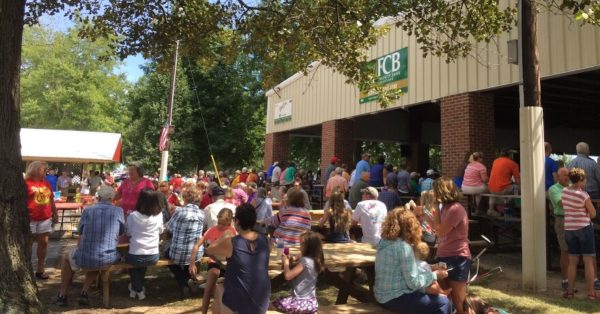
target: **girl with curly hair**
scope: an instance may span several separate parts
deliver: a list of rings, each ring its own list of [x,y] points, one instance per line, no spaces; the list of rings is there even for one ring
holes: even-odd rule
[[[439,269],[435,271],[420,272],[414,250],[420,241],[422,232],[419,222],[410,210],[400,207],[390,212],[383,223],[381,238],[377,246],[375,266],[375,281],[374,290],[376,300],[384,307],[390,310],[409,314],[414,313],[450,313],[450,304],[448,298],[442,295],[428,295],[421,290],[430,286],[437,280],[445,279],[448,275],[445,270]]]

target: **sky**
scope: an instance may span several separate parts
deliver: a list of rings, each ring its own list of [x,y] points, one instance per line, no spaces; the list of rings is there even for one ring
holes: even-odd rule
[[[128,81],[133,83],[137,82],[140,77],[144,74],[140,66],[144,64],[146,61],[140,54],[128,57],[124,60],[122,65],[120,67],[116,68],[114,72],[118,74],[124,73]],[[40,22],[41,25],[48,27],[56,31],[66,31],[70,27],[74,25],[70,20],[60,15],[51,16],[45,15],[41,17]]]

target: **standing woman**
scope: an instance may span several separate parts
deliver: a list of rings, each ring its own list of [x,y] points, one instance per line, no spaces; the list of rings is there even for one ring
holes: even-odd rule
[[[146,189],[141,192],[134,210],[130,215],[127,221],[127,233],[130,237],[129,246],[129,250],[126,259],[127,263],[131,264],[138,267],[129,269],[131,282],[129,285],[130,297],[142,300],[146,298],[145,294],[144,281],[147,266],[155,265],[159,258],[159,238],[164,229],[163,222],[162,209],[159,202],[159,192]]]
[[[264,313],[268,310],[271,286],[268,274],[269,254],[270,247],[267,238],[263,235],[252,230],[256,222],[256,213],[254,207],[249,204],[242,204],[236,208],[234,222],[239,235],[235,236],[227,230],[222,237],[207,248],[207,253],[212,256],[225,256],[227,260],[227,273],[224,284],[217,286],[215,293],[215,301],[213,305],[213,313],[240,313],[255,314]]]
[[[115,198],[116,201],[121,200],[121,206],[123,209],[125,218],[126,220],[130,213],[134,211],[137,201],[141,191],[147,188],[153,190],[154,190],[154,186],[150,180],[143,177],[143,170],[138,164],[134,163],[128,165],[128,170],[129,178],[123,181],[117,190]]]
[[[463,305],[466,295],[466,285],[471,264],[471,255],[469,247],[468,236],[469,223],[467,213],[465,209],[460,202],[460,194],[456,185],[453,180],[447,177],[442,177],[433,182],[433,191],[435,199],[438,203],[442,205],[440,213],[433,213],[433,220],[426,216],[425,219],[431,219],[430,223],[435,232],[438,237],[438,243],[437,256],[438,260],[445,263],[449,269],[447,280],[440,282],[442,288],[447,289],[451,287],[452,291],[450,295],[455,306],[458,314],[464,313],[463,309]]]
[[[579,260],[579,256],[582,255],[584,264],[586,284],[589,300],[598,300],[600,297],[595,293],[594,286],[595,264],[596,254],[594,230],[591,221],[596,215],[596,211],[587,192],[583,190],[586,185],[586,175],[583,169],[579,168],[574,168],[569,171],[569,178],[572,185],[563,189],[561,200],[564,209],[565,233],[565,239],[567,243],[569,256],[568,277],[568,288],[562,297],[570,299],[574,297],[574,287]]]
[[[30,229],[32,234],[31,243],[32,247],[33,241],[37,241],[37,257],[38,261],[35,275],[37,279],[46,280],[50,277],[45,272],[45,261],[49,237],[53,224],[57,222],[58,218],[52,188],[49,182],[45,180],[46,171],[48,166],[45,162],[35,161],[28,166],[25,180],[27,191],[27,206],[30,222]]]

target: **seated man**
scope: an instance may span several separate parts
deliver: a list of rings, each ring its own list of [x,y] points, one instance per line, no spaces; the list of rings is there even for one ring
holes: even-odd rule
[[[361,190],[362,196],[362,201],[358,203],[352,217],[353,225],[360,224],[362,228],[363,236],[361,242],[377,245],[381,237],[381,226],[387,215],[387,209],[385,204],[378,200],[378,191],[373,187],[368,187]]]
[[[117,250],[118,236],[125,232],[125,222],[123,209],[112,205],[111,201],[115,195],[114,189],[109,186],[101,186],[97,192],[98,203],[85,209],[80,219],[79,228],[80,235],[78,246],[62,257],[61,280],[61,286],[59,294],[56,298],[54,304],[61,306],[67,306],[67,295],[74,273],[80,270],[103,268],[119,261],[119,255]],[[88,291],[91,284],[97,277],[99,271],[87,271],[85,275],[85,281],[78,301],[79,305],[88,305]]]
[[[518,184],[520,184],[520,179],[519,168],[516,162],[509,158],[509,149],[504,149],[500,152],[500,156],[493,163],[490,174],[488,188],[491,193],[502,195],[513,194],[516,190],[518,193]],[[497,197],[490,197],[489,204],[489,208],[487,214],[491,216],[500,216],[500,213],[497,212],[495,208],[495,203],[498,202]],[[512,180],[514,177],[514,185]]]

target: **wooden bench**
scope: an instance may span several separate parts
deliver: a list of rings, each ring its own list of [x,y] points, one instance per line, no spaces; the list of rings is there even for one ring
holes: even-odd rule
[[[357,304],[344,304],[328,306],[319,306],[318,313],[336,314],[373,313],[380,313],[382,314],[395,313],[386,309],[375,303],[359,303]],[[271,310],[266,313],[269,314],[282,313],[280,312]]]

